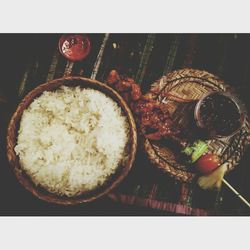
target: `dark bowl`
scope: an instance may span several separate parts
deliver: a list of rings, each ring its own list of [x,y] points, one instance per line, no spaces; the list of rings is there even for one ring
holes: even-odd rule
[[[196,122],[197,127],[206,131],[210,138],[223,138],[235,135],[242,127],[244,123],[246,117],[244,109],[241,103],[237,97],[232,94],[227,92],[218,91],[214,91],[206,94],[198,101],[195,107],[194,113],[194,117]],[[208,123],[204,121],[204,117],[210,119],[214,114],[219,115],[213,120],[217,119],[217,125],[211,124],[208,127]],[[204,107],[209,104],[213,109],[209,114],[209,110],[206,110],[207,114],[204,114]],[[227,99],[227,107],[224,106],[225,112],[221,112],[223,105],[223,101],[225,102]],[[216,129],[216,126],[221,126],[221,131],[225,131],[223,133]],[[233,115],[237,115],[235,116],[239,119],[233,119]],[[229,122],[234,122],[235,124],[231,126]],[[217,102],[213,107],[211,103],[214,103]],[[228,132],[225,132],[227,128]],[[220,98],[221,100],[217,99]]]

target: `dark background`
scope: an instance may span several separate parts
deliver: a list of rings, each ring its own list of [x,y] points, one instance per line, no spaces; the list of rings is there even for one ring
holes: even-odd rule
[[[61,34],[0,34],[1,61],[0,72],[0,97],[7,101],[0,104],[0,140],[1,144],[0,159],[0,215],[174,215],[169,213],[141,207],[124,205],[114,202],[108,198],[104,198],[92,203],[69,207],[65,207],[51,204],[39,200],[20,186],[10,169],[6,157],[6,129],[9,117],[14,111],[16,106],[25,93],[39,84],[46,81],[53,56],[56,55],[58,59],[54,78],[62,77],[67,61],[57,51],[57,44]],[[111,34],[97,76],[97,80],[103,81],[110,69],[115,68],[141,82],[142,88],[145,92],[151,83],[160,78],[163,74],[173,70],[188,67],[205,70],[217,75],[234,88],[249,111],[250,107],[250,34],[153,34],[154,45],[149,56],[145,55],[146,67],[141,70],[140,62],[149,34]],[[250,201],[250,152],[249,147],[239,166],[232,172],[227,177],[231,184]],[[74,64],[71,75],[82,75],[90,77],[104,34],[90,34],[92,48],[91,53],[86,60]],[[249,211],[244,206],[231,192],[226,189],[223,192],[224,198],[220,209],[222,215],[249,215]],[[24,92],[20,94],[20,82],[25,82]]]

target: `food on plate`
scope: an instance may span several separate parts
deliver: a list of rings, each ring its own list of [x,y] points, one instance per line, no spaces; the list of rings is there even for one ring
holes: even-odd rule
[[[212,92],[203,98],[197,105],[196,111],[198,114],[198,125],[202,128],[208,131],[208,132],[211,137],[217,136],[228,136],[232,134],[240,128],[242,124],[242,116],[237,103],[234,98],[223,92]]]
[[[119,75],[117,71],[115,70],[111,70],[107,78],[107,83],[110,85],[120,93],[128,104],[130,105],[133,102],[139,100],[142,95],[141,92],[141,90],[138,84],[136,84],[132,78],[127,77]]]
[[[136,115],[139,121],[139,125],[144,134],[145,137],[152,140],[160,140],[164,138],[171,138],[177,135],[180,131],[177,125],[173,121],[168,110],[167,111],[160,102],[148,97],[149,96],[143,96],[141,92],[140,86],[131,78],[123,76],[120,76],[116,70],[111,70],[107,78],[107,83],[116,89],[124,98]],[[180,141],[175,139],[174,141]]]
[[[190,143],[180,136],[181,128],[174,122],[166,105],[158,100],[157,95],[158,93],[151,92],[146,95],[142,95],[139,84],[135,84],[134,79],[119,75],[116,70],[112,70],[108,76],[107,81],[108,84],[116,89],[124,98],[130,106],[136,116],[138,124],[145,138],[156,141],[167,139],[160,142],[165,146],[168,141],[168,148],[170,148],[178,155],[177,159],[181,161],[185,164],[204,175],[209,175],[209,177],[205,179],[201,179],[201,183],[210,187],[210,186],[215,185],[220,186],[224,173],[224,167],[220,170],[216,170],[220,166],[220,160],[218,156],[208,152],[209,147],[205,141],[198,139]],[[224,96],[217,98],[216,94],[211,100],[212,106],[209,98],[204,100],[200,105],[200,111],[201,118],[205,124],[210,129],[216,129],[216,133],[220,133],[223,134],[223,128],[220,127],[220,119],[227,119],[230,129],[233,122],[230,120],[227,114],[220,115],[220,113],[231,107],[234,114],[233,117],[238,118],[231,99],[225,101]],[[188,103],[198,101],[197,99],[181,98],[183,97],[167,92],[160,95],[166,98],[184,103]],[[213,114],[210,119],[209,116],[211,111]],[[212,174],[215,169],[217,174]]]
[[[177,135],[180,132],[177,127],[172,120],[168,111],[163,109],[161,104],[155,103],[152,108],[151,110],[147,110],[142,112],[140,116],[140,125],[144,132],[145,137],[152,140],[159,140],[163,138],[166,138]]]
[[[157,107],[155,106],[159,105],[156,101],[148,98],[144,96],[142,96],[140,100],[137,102],[131,104],[133,110],[136,115],[140,115],[144,113],[152,111],[154,107]]]
[[[203,155],[197,160],[196,164],[195,164],[198,171],[203,174],[206,175],[210,174],[212,172],[220,166],[220,159],[216,154],[208,153],[204,155]]]
[[[115,173],[119,165],[126,156],[126,147],[129,135],[129,130],[127,118],[123,114],[121,109],[117,103],[100,91],[86,88],[64,86],[54,91],[46,91],[39,97],[35,99],[23,113],[20,124],[15,151],[19,157],[21,167],[32,180],[36,184],[55,194],[71,197],[93,190],[104,184],[108,181],[111,175]]]

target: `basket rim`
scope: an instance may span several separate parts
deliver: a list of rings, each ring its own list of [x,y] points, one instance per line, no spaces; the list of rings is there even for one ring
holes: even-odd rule
[[[99,81],[79,76],[68,76],[49,81],[39,85],[35,88],[28,92],[18,105],[10,120],[7,131],[7,157],[11,168],[19,182],[23,186],[34,195],[38,198],[45,201],[62,205],[74,205],[93,201],[107,194],[120,184],[129,173],[133,165],[135,159],[137,148],[137,133],[135,121],[132,112],[122,97],[113,89],[107,85]],[[97,194],[91,195],[86,197],[86,193],[75,197],[70,197],[62,196],[49,192],[42,188],[37,187],[30,179],[23,169],[21,169],[19,158],[15,153],[14,148],[16,144],[16,138],[18,133],[19,123],[24,110],[30,105],[33,100],[45,91],[52,91],[63,85],[70,86],[71,81],[78,81],[74,86],[84,86],[88,85],[88,87],[92,86],[108,96],[118,104],[122,109],[128,120],[130,131],[129,141],[130,145],[130,149],[128,153],[129,159],[116,178],[106,187],[102,190],[98,191]]]

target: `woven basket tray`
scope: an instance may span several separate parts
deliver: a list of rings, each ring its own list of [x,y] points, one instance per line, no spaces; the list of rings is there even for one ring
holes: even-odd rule
[[[118,93],[111,88],[100,82],[82,77],[67,77],[54,80],[41,85],[40,85],[27,94],[17,108],[10,121],[8,129],[7,140],[7,154],[12,170],[21,184],[34,195],[43,200],[54,203],[65,205],[70,205],[92,201],[106,194],[116,187],[128,174],[133,164],[135,158],[137,146],[137,134],[135,122],[132,114],[126,103]],[[102,186],[91,192],[74,197],[59,196],[52,193],[48,192],[40,186],[36,186],[29,177],[22,169],[20,165],[19,158],[15,153],[14,148],[16,144],[20,120],[24,111],[36,97],[40,96],[45,91],[52,91],[63,85],[72,86],[79,86],[83,88],[90,88],[98,90],[104,93],[118,103],[124,114],[127,116],[130,129],[130,139],[127,145],[127,155],[126,160],[123,161],[118,168],[115,174],[111,176],[109,180]]]
[[[151,86],[149,93],[153,93],[153,98],[156,98],[166,105],[173,118],[184,130],[184,134],[187,139],[195,138],[192,127],[192,122],[190,118],[190,111],[192,113],[193,105],[189,103],[181,102],[168,98],[169,99],[164,98],[164,93],[170,92],[174,95],[182,98],[196,100],[201,98],[205,94],[211,91],[226,91],[233,92],[233,90],[221,80],[217,77],[207,72],[193,69],[184,69],[169,73]],[[178,180],[184,182],[192,182],[197,177],[197,173],[191,168],[181,164],[178,161],[175,153],[168,147],[157,142],[146,139],[144,141],[144,147],[148,157],[153,164],[161,170],[169,174]],[[247,116],[241,130],[234,135],[230,137],[219,139],[208,140],[209,150],[213,153],[219,155],[223,163],[227,163],[228,171],[233,169],[239,162],[245,150],[247,144],[249,144],[249,136],[250,132],[248,118]]]

